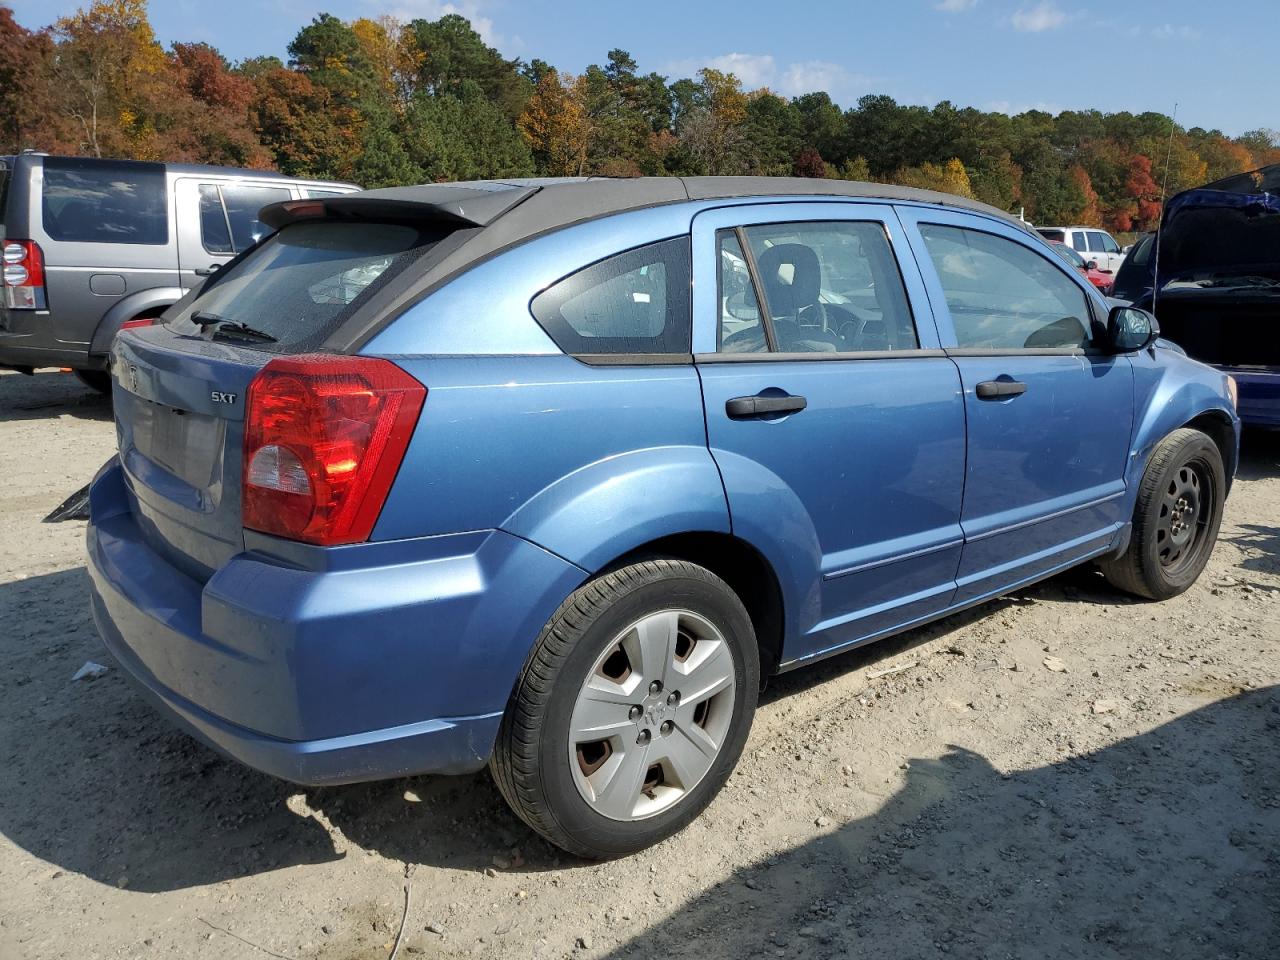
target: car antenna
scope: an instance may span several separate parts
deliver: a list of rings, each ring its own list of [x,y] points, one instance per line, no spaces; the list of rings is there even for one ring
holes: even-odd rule
[[[1176,126],[1176,116],[1179,102],[1175,101],[1172,114],[1170,118],[1170,131],[1167,148],[1165,169],[1162,180],[1160,200],[1160,221],[1157,225],[1154,243],[1154,261],[1152,271],[1153,284],[1152,289],[1151,312],[1154,316],[1159,288],[1158,274],[1159,266],[1159,254],[1162,235],[1162,227],[1164,216],[1164,206],[1171,160],[1172,147]]]

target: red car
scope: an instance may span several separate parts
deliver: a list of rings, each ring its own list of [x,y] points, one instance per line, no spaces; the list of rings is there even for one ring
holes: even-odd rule
[[[1110,295],[1114,284],[1114,274],[1107,271],[1100,270],[1096,262],[1091,260],[1086,262],[1079,253],[1061,241],[1048,240],[1052,247],[1063,259],[1070,263],[1096,287],[1103,295]]]

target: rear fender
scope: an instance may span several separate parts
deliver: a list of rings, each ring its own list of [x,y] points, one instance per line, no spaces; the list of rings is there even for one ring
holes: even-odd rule
[[[730,532],[729,514],[718,470],[706,447],[672,446],[633,451],[589,464],[549,485],[521,506],[501,524],[501,529],[532,542],[594,574],[615,559],[654,539],[691,532]]]
[[[781,660],[785,661],[794,655],[795,645],[822,617],[821,573],[822,549],[813,520],[800,499],[788,484],[758,461],[717,448],[714,455],[727,490],[733,491],[732,533],[757,550],[772,567],[782,594],[784,616]]]
[[[124,322],[146,313],[159,313],[182,298],[187,292],[178,287],[157,287],[140,291],[125,297],[115,303],[102,317],[93,336],[89,351],[90,355],[104,355],[110,352],[112,343]]]

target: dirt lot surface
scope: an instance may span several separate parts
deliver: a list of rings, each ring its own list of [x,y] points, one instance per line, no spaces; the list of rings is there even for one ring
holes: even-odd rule
[[[619,957],[1130,958],[1277,958],[1280,943],[1280,435],[1251,434],[1212,564],[1192,591],[1166,604],[1132,602],[1081,570],[931,627],[775,680],[766,693],[741,765],[710,811],[681,835],[633,859],[599,865],[571,861],[535,837],[507,811],[486,774],[304,791],[237,766],[174,731],[147,706],[100,647],[87,611],[82,522],[39,522],[114,452],[109,408],[66,374],[0,377],[0,958],[389,958],[405,918],[398,957]],[[100,680],[70,680],[88,659],[110,667]]]

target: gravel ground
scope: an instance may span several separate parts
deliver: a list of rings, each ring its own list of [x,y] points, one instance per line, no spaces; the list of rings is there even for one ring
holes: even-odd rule
[[[1280,949],[1280,434],[1250,434],[1213,561],[1194,589],[1166,604],[1137,603],[1111,590],[1093,571],[1077,571],[931,626],[778,679],[768,687],[740,767],[709,811],[681,835],[631,859],[601,865],[578,863],[550,848],[508,813],[486,774],[302,791],[229,762],[170,728],[144,704],[98,644],[87,610],[81,522],[42,525],[40,520],[114,452],[109,407],[65,374],[0,375],[0,664],[0,958],[226,957],[349,960],[390,957],[403,922],[399,957],[744,957],[1006,958],[1276,958]],[[87,659],[110,667],[100,680],[70,681]]]

